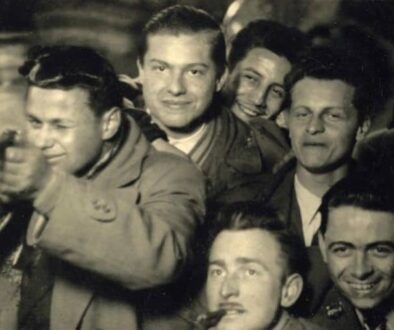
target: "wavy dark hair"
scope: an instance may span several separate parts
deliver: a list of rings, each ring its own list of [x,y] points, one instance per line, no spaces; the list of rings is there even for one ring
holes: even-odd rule
[[[89,96],[89,104],[96,116],[100,116],[106,111],[113,107],[122,107],[122,96],[117,76],[113,67],[107,60],[92,49],[87,47],[73,46],[50,46],[46,47],[38,46],[34,46],[28,53],[27,59],[23,65],[19,68],[19,73],[27,79],[29,85],[49,89],[61,89],[66,90],[78,87],[88,92]]]

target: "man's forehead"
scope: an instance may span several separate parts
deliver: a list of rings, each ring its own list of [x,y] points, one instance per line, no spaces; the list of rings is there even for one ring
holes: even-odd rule
[[[88,92],[82,88],[76,87],[69,89],[42,88],[35,86],[30,86],[28,90],[26,108],[27,114],[44,113],[49,109],[54,109],[56,108],[64,111],[65,109],[72,110],[77,110],[81,108],[89,108]]]
[[[310,77],[306,77],[296,82],[291,91],[291,100],[294,105],[300,102],[306,102],[317,105],[320,103],[323,105],[342,106],[349,106],[353,105],[353,99],[355,91],[355,87],[339,79],[327,80],[329,79],[321,79]]]
[[[326,237],[331,240],[351,240],[369,243],[382,240],[394,242],[394,213],[384,211],[368,210],[360,207],[350,206],[340,206],[335,208],[330,208],[328,215],[328,220],[326,233]]]
[[[202,45],[207,45],[210,51],[213,47],[213,40],[218,33],[212,30],[194,31],[182,30],[178,31],[174,30],[162,30],[157,32],[148,34],[147,37],[147,53],[151,47],[156,46],[156,42],[154,45],[152,41],[161,42],[160,47],[167,45],[161,43],[163,39],[168,39],[168,41],[172,41],[179,44],[183,41],[188,41],[193,43],[197,43],[201,46]]]

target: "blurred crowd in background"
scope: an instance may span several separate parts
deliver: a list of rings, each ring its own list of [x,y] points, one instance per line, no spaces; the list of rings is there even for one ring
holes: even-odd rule
[[[23,62],[25,51],[33,44],[63,44],[84,45],[92,47],[111,60],[118,72],[135,76],[137,71],[136,67],[137,47],[143,25],[152,14],[170,5],[179,3],[195,6],[206,10],[222,23],[228,42],[243,27],[252,20],[259,18],[274,20],[289,26],[296,27],[312,36],[316,44],[332,37],[336,33],[342,33],[339,27],[349,23],[358,25],[366,36],[369,42],[380,47],[360,47],[360,52],[373,61],[382,82],[382,94],[391,94],[392,86],[389,66],[393,65],[394,51],[394,31],[391,27],[391,22],[394,15],[394,5],[393,1],[355,0],[239,0],[234,1],[226,0],[215,1],[201,0],[114,0],[109,1],[97,0],[71,0],[67,1],[53,0],[0,0],[0,98],[2,105],[0,112],[0,122],[10,124],[18,122],[23,96],[23,89],[16,68]],[[374,120],[372,131],[392,126],[392,102],[386,98],[385,105],[378,112]]]

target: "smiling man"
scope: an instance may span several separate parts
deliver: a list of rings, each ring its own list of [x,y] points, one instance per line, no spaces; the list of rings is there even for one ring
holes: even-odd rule
[[[380,178],[365,176],[350,177],[340,182],[330,190],[324,198],[322,210],[322,221],[320,243],[321,250],[335,286],[329,293],[315,319],[331,329],[368,329],[389,330],[394,329],[394,214],[392,186],[383,182]]]
[[[209,235],[210,242],[209,246],[208,269],[206,290],[209,312],[223,311],[224,314],[212,329],[219,330],[282,330],[321,329],[317,326],[310,324],[304,320],[291,317],[287,311],[296,301],[300,296],[303,286],[303,275],[308,267],[308,263],[305,257],[305,248],[299,238],[287,230],[271,209],[264,207],[259,203],[247,202],[239,202],[227,207],[221,210]]]
[[[279,210],[282,220],[289,227],[296,231],[307,247],[312,261],[312,269],[309,279],[311,286],[312,301],[308,300],[302,307],[310,306],[315,307],[327,288],[329,277],[317,246],[317,232],[321,222],[318,210],[321,204],[321,198],[330,187],[348,174],[351,169],[353,148],[357,140],[363,138],[369,127],[369,115],[373,98],[368,89],[369,78],[362,74],[362,66],[349,55],[338,52],[332,48],[313,48],[292,70],[286,80],[287,98],[285,102],[288,109],[286,113],[290,138],[296,161],[288,163],[277,176],[276,181],[264,197],[265,201],[269,201]]]
[[[285,76],[290,72],[292,66],[306,49],[308,44],[307,38],[301,32],[294,28],[290,28],[276,22],[264,20],[257,20],[251,22],[237,34],[231,45],[229,56],[229,77],[225,87],[225,92],[233,112],[240,119],[248,123],[258,125],[258,119],[264,118],[274,120],[280,111],[285,98],[284,81]]]
[[[134,291],[170,282],[182,268],[188,255],[190,240],[204,213],[204,186],[201,174],[189,160],[156,151],[150,144],[134,121],[122,107],[122,99],[115,70],[104,58],[89,48],[66,46],[34,48],[20,71],[28,83],[26,111],[27,123],[25,138],[19,135],[13,144],[5,150],[0,179],[0,197],[11,216],[1,223],[0,240],[0,284],[8,283],[8,300],[0,306],[0,329],[138,329]],[[18,325],[12,326],[10,314],[18,304]],[[20,214],[25,203],[30,212]]]
[[[273,168],[289,150],[286,143],[278,150],[272,150],[270,141],[246,125],[228,110],[217,96],[224,83],[226,63],[224,37],[219,25],[207,12],[188,6],[177,5],[162,10],[151,18],[145,26],[138,60],[139,76],[146,108],[154,120],[167,134],[169,143],[186,153],[198,166],[206,177],[209,198],[217,197],[220,193],[233,187],[239,182],[262,173],[270,174]]]

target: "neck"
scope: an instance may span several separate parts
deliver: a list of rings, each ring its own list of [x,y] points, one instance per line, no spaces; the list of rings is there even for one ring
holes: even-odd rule
[[[302,185],[315,195],[321,197],[336,183],[347,175],[349,167],[349,163],[348,163],[332,171],[324,173],[314,173],[309,171],[297,163],[296,173],[298,178]]]
[[[186,127],[178,128],[173,128],[167,127],[160,122],[155,118],[152,116],[153,119],[158,126],[165,132],[167,136],[171,138],[178,139],[184,138],[192,135],[200,129],[204,124],[204,120],[197,120]]]
[[[289,316],[287,312],[288,311],[282,310],[279,314],[276,322],[275,325],[274,325],[268,329],[276,330],[280,330],[283,329],[288,321],[289,317]]]

